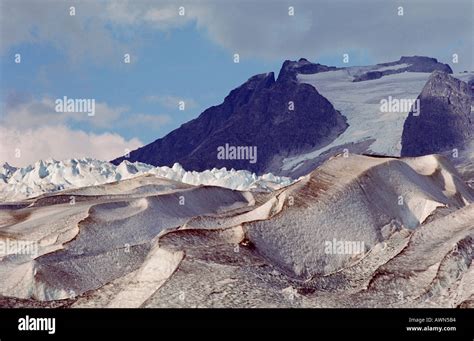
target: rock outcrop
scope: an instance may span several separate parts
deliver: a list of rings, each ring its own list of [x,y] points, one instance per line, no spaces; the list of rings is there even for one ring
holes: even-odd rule
[[[418,156],[436,153],[456,148],[461,150],[465,144],[473,138],[474,128],[471,116],[471,96],[468,84],[440,71],[435,71],[430,77],[418,98],[420,107],[419,115],[410,112],[404,124],[402,139],[402,156]]]
[[[368,71],[355,76],[353,82],[357,82],[378,79],[387,75],[408,72],[419,72],[430,73],[436,71],[440,71],[452,74],[452,70],[449,65],[438,62],[436,58],[432,58],[423,56],[402,56],[399,61],[377,64],[374,69]]]

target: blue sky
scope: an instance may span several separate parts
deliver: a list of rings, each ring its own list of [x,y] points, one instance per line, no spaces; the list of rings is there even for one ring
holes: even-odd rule
[[[338,66],[361,65],[396,60],[402,55],[430,55],[448,63],[453,51],[461,55],[461,65],[452,67],[472,69],[472,37],[468,34],[473,19],[458,16],[473,7],[469,1],[454,1],[449,9],[441,2],[426,9],[426,2],[420,1],[406,6],[406,17],[396,16],[396,8],[401,2],[380,3],[369,0],[364,3],[373,11],[366,13],[363,3],[323,1],[319,2],[295,1],[295,17],[288,17],[288,3],[281,1],[250,2],[246,1],[210,1],[182,3],[187,11],[185,16],[177,16],[177,3],[160,1],[97,1],[71,2],[78,13],[70,17],[69,5],[59,0],[39,1],[30,0],[24,1],[1,0],[1,30],[0,89],[2,149],[0,159],[19,164],[26,164],[38,158],[60,158],[86,156],[109,159],[161,137],[198,115],[209,106],[220,104],[229,92],[255,74],[273,71],[277,74],[284,60],[304,57],[312,61]],[[63,96],[71,98],[92,98],[99,104],[94,117],[75,115],[62,116],[52,109],[52,101]],[[436,34],[436,41],[418,39],[426,33]],[[124,52],[131,54],[131,64],[122,63]],[[350,53],[349,64],[342,64],[342,53]],[[186,111],[178,110],[178,100],[185,100]],[[233,63],[233,53],[240,53],[240,64]],[[17,149],[22,149],[22,157],[12,158]],[[21,64],[14,63],[16,53],[21,54]],[[438,18],[442,13],[445,21]]]
[[[276,58],[272,60],[252,57],[241,56],[239,63],[234,63],[232,53],[211,41],[205,31],[197,29],[193,21],[184,26],[165,32],[142,28],[134,33],[144,38],[143,43],[131,51],[124,51],[131,54],[131,64],[122,63],[123,55],[117,54],[117,61],[111,65],[98,65],[85,62],[71,63],[65,52],[54,48],[48,42],[19,44],[1,58],[2,82],[2,96],[8,97],[21,95],[33,97],[38,99],[47,96],[54,98],[93,98],[98,102],[105,102],[114,107],[128,107],[124,115],[131,117],[138,112],[154,115],[166,115],[170,120],[160,126],[151,128],[146,126],[130,128],[112,124],[108,127],[91,127],[85,122],[71,122],[71,128],[87,129],[98,133],[111,130],[128,139],[137,136],[145,143],[151,142],[198,115],[207,108],[221,103],[230,90],[237,87],[254,74],[274,71],[277,76],[283,60]],[[178,102],[173,106],[152,99],[156,97],[168,97],[192,102],[184,111],[178,110]],[[350,63],[362,65],[372,62],[367,56],[356,51]],[[322,56],[318,61],[332,65],[342,65],[340,56]],[[15,64],[11,52],[23,55],[21,64]]]
[[[145,126],[131,129],[113,124],[108,127],[90,127],[94,132],[114,131],[128,139],[137,136],[146,143],[164,135],[172,129],[195,117],[207,107],[220,103],[229,91],[242,83],[253,74],[279,69],[280,61],[269,62],[242,57],[239,64],[233,63],[233,55],[209,40],[204,33],[196,29],[192,22],[185,26],[167,33],[142,30],[136,33],[147,38],[143,45],[129,52],[131,56],[131,64],[119,63],[109,66],[82,63],[78,64],[71,64],[64,52],[53,48],[48,44],[35,44],[27,43],[16,46],[13,50],[23,56],[21,65],[16,65],[10,55],[6,55],[1,59],[2,81],[2,96],[23,95],[38,98],[44,97],[61,98],[65,96],[72,98],[93,98],[99,102],[105,102],[114,107],[127,107],[126,116],[140,113],[169,116],[170,120],[159,127],[149,128]],[[156,97],[171,97],[193,102],[183,111],[178,110],[178,101],[174,106],[152,99]],[[72,128],[88,129],[86,122],[72,122]],[[117,54],[117,60],[121,61],[124,57]]]

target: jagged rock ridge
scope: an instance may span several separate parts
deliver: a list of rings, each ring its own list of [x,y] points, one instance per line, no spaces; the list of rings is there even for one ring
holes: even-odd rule
[[[129,162],[139,161],[154,165],[169,166],[177,162],[185,168],[199,171],[215,167],[223,167],[247,170],[261,174],[284,157],[327,144],[345,130],[347,126],[345,119],[312,85],[297,83],[296,72],[316,72],[332,70],[331,67],[310,63],[303,59],[297,62],[285,61],[277,81],[272,73],[262,74],[251,77],[246,83],[231,91],[222,104],[208,108],[200,116],[150,144],[131,152]],[[257,161],[253,163],[246,159],[242,160],[218,159],[217,149],[226,145],[257,148]],[[111,162],[118,164],[124,160],[123,156]]]
[[[437,59],[423,56],[402,56],[398,61],[379,64],[375,65],[373,69],[355,76],[352,82],[357,82],[378,79],[384,76],[394,74],[406,72],[417,72],[430,73],[434,71],[441,71],[452,74],[452,70],[449,65],[438,62]]]

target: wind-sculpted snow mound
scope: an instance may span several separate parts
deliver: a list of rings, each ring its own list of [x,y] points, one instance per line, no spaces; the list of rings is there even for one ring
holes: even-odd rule
[[[2,233],[7,236],[5,240],[22,240],[27,232],[31,231],[27,236],[37,247],[34,253],[29,253],[23,256],[12,255],[3,258],[0,262],[0,272],[2,279],[0,283],[0,294],[10,296],[43,300],[54,300],[74,297],[90,290],[95,290],[116,279],[144,267],[144,263],[151,257],[150,252],[164,254],[155,250],[154,238],[164,230],[177,228],[194,216],[215,214],[247,206],[253,202],[252,194],[218,187],[191,187],[170,193],[131,199],[117,198],[109,199],[99,196],[87,201],[78,201],[73,206],[69,203],[50,206],[32,206],[15,212],[17,217],[23,216],[23,220],[13,225],[2,226]],[[83,219],[70,222],[75,232],[67,238],[63,238],[64,228],[58,224],[60,215],[68,216],[79,211]],[[49,239],[49,244],[44,241]]]
[[[7,252],[0,255],[0,306],[143,307],[414,307],[425,306],[448,307],[469,305],[474,295],[472,284],[474,217],[473,193],[445,158],[435,155],[402,159],[354,155],[338,155],[293,184],[270,193],[232,190],[213,186],[194,186],[150,175],[139,176],[117,182],[47,194],[21,203],[0,205],[0,243]],[[34,243],[32,252],[19,252],[19,241]]]
[[[271,219],[261,220],[247,223],[248,237],[260,253],[287,271],[290,275],[304,278],[331,273],[344,267],[352,261],[357,260],[378,243],[382,242],[394,232],[402,228],[413,229],[420,225],[438,208],[456,209],[473,202],[472,192],[445,163],[440,157],[432,156],[416,159],[377,158],[355,155],[347,157],[340,155],[330,160],[297,183],[286,188],[278,195],[278,199],[284,202],[282,210]]]
[[[62,161],[51,160],[41,161],[23,168],[15,168],[5,163],[0,169],[0,201],[17,201],[47,193],[57,192],[62,190],[89,187],[134,178],[138,176],[151,175],[183,183],[197,186],[202,185],[209,185],[241,190],[271,191],[290,184],[292,179],[266,174],[259,176],[247,171],[237,170],[228,170],[224,168],[207,170],[200,172],[184,170],[179,164],[175,164],[171,167],[156,167],[138,162],[132,163],[125,161],[116,166],[112,163],[85,158],[87,159],[73,159]]]

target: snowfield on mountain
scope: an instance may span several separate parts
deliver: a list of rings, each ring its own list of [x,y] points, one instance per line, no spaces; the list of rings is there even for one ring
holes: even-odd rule
[[[352,153],[365,153],[390,156],[400,156],[402,147],[401,142],[405,120],[413,106],[402,105],[409,100],[416,100],[430,77],[430,73],[410,72],[391,74],[378,79],[353,83],[354,75],[360,72],[360,68],[354,67],[340,70],[323,72],[315,74],[299,74],[297,79],[301,82],[311,84],[325,97],[347,118],[348,128],[332,142],[325,147],[283,159],[282,174],[294,173],[301,176],[300,172],[295,172],[307,162],[319,157],[332,149],[337,149],[341,152],[343,148]],[[381,100],[390,101],[398,101],[400,110],[382,112]],[[465,81],[469,78],[469,74],[457,74],[452,76]],[[470,129],[474,129],[473,122]],[[457,149],[462,149],[460,145]]]

